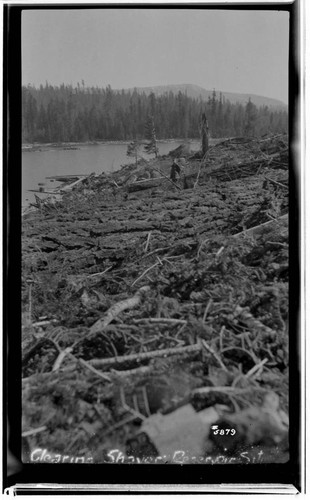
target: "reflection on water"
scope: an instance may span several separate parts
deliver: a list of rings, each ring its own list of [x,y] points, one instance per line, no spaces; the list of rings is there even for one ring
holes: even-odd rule
[[[126,156],[127,150],[127,144],[102,144],[98,145],[83,145],[77,150],[66,150],[60,149],[36,152],[22,152],[22,206],[26,205],[30,202],[34,202],[34,193],[27,191],[30,189],[39,189],[38,184],[42,184],[44,188],[52,188],[56,187],[60,184],[45,178],[49,176],[98,173],[115,171],[119,169],[121,165],[127,164],[133,161]],[[158,143],[159,151],[162,156],[180,145],[184,141],[175,141],[166,143]],[[191,149],[195,150],[199,150],[199,141],[191,143]]]

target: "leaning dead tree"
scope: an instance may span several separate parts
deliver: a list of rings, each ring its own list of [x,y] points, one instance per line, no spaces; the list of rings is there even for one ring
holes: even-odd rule
[[[202,114],[200,127],[202,142],[202,155],[204,156],[208,150],[209,146],[209,130],[207,118],[205,113],[203,112]]]

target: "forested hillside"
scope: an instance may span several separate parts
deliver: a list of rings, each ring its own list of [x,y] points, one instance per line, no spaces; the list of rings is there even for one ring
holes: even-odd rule
[[[157,96],[162,95],[171,91],[175,94],[179,92],[186,94],[189,97],[195,99],[202,99],[203,101],[207,101],[212,98],[213,90],[207,90],[206,88],[192,84],[171,84],[167,85],[158,85],[150,87],[136,87],[135,89],[139,93],[149,95],[153,92]],[[233,104],[242,103],[240,104],[246,105],[249,99],[258,107],[267,106],[271,108],[282,109],[286,109],[287,106],[281,100],[255,94],[248,93],[246,94],[221,91],[224,99],[228,100]],[[134,87],[130,89],[125,90],[134,92]],[[216,93],[220,94],[220,90]]]
[[[207,101],[191,98],[183,93],[174,94],[170,92],[160,96],[141,94],[136,91],[114,91],[109,85],[105,88],[85,87],[83,82],[75,88],[71,85],[52,86],[48,84],[39,88],[30,85],[22,87],[22,142],[71,142],[144,139],[145,133],[145,125],[150,115],[154,118],[157,139],[182,138],[199,138],[199,125],[202,112],[206,112],[211,137],[227,137],[243,135],[258,136],[270,133],[286,133],[288,126],[288,113],[284,110],[277,110],[264,106],[259,108],[250,101],[245,105],[231,103],[215,91]]]

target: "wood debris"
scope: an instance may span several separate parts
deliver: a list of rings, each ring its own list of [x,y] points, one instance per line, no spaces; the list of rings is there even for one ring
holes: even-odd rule
[[[110,449],[125,449],[129,439],[136,439],[137,426],[149,418],[161,418],[191,403],[192,420],[187,421],[189,435],[196,439],[193,424],[205,409],[214,409],[227,424],[242,426],[242,418],[256,414],[256,423],[242,443],[258,445],[257,435],[266,436],[268,424],[276,430],[275,418],[262,408],[264,395],[272,392],[280,398],[275,414],[283,419],[288,410],[288,214],[288,154],[287,137],[280,135],[262,139],[237,138],[211,143],[205,157],[197,157],[185,149],[176,153],[176,158],[184,158],[184,175],[174,183],[169,179],[172,157],[168,156],[124,167],[117,172],[80,178],[56,200],[37,201],[37,205],[23,215],[22,333],[23,351],[23,431],[31,449],[42,447],[61,453],[69,442],[71,455],[86,447],[96,463],[104,463]],[[180,428],[170,432],[163,420],[163,434],[156,441],[161,451],[165,441],[170,439],[170,451],[181,445],[177,436],[186,420],[180,417]],[[212,440],[208,435],[206,447],[200,454],[213,453],[208,447]],[[149,447],[157,448],[149,434]]]

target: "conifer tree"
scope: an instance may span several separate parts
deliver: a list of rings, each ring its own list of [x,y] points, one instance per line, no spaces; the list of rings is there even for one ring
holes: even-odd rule
[[[128,145],[127,150],[127,156],[130,157],[134,157],[136,166],[137,168],[138,157],[139,153],[140,145],[138,141],[134,140]]]
[[[244,134],[250,136],[254,136],[255,134],[255,127],[257,116],[257,108],[252,102],[250,97],[245,108],[246,121],[245,125]]]
[[[209,131],[207,118],[205,113],[203,111],[201,119],[201,126],[200,124],[201,129],[202,147],[202,152],[203,156],[207,153],[209,146]]]
[[[145,145],[144,149],[147,154],[155,154],[156,159],[158,155],[158,149],[157,145],[156,134],[153,116],[149,115],[147,121],[145,125],[145,136],[146,138],[149,142]]]

